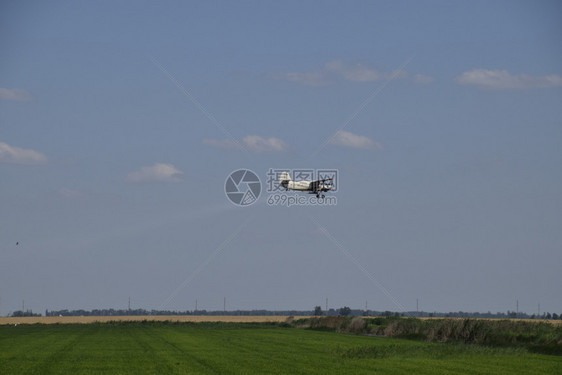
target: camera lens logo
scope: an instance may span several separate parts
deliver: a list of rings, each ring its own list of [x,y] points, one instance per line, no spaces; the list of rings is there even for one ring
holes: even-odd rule
[[[225,185],[225,192],[229,200],[234,204],[242,206],[252,205],[259,197],[261,190],[261,183],[259,178],[252,170],[241,169],[231,173],[226,180]]]

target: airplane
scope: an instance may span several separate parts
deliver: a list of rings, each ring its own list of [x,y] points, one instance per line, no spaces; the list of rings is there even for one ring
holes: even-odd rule
[[[331,182],[327,183],[327,181],[332,181],[334,178],[327,178],[316,180],[308,180],[292,181],[292,180],[288,172],[285,171],[281,173],[279,181],[279,185],[283,187],[287,190],[308,191],[310,195],[315,193],[317,198],[325,198],[323,192],[327,192],[333,188],[333,184]]]

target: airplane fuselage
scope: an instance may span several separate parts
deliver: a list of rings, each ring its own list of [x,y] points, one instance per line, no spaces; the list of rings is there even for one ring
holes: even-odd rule
[[[291,190],[302,191],[310,191],[311,193],[324,192],[331,190],[332,186],[318,181],[300,180],[302,181],[283,181],[281,185],[287,189]]]
[[[307,191],[311,194],[315,194],[319,198],[325,198],[323,192],[328,192],[326,191],[332,190],[332,178],[321,179],[317,180],[308,180],[292,181],[288,172],[286,171],[281,173],[279,180],[279,184],[287,190]],[[326,183],[326,181],[330,181],[330,183]]]

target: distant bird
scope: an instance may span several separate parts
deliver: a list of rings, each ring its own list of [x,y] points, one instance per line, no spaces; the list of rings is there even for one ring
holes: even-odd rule
[[[20,245],[19,244],[19,242],[16,242],[16,246]]]

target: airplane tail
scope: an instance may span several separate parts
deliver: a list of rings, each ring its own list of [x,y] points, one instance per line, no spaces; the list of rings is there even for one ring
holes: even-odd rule
[[[283,186],[286,186],[291,179],[289,173],[286,171],[285,171],[281,173],[279,180],[279,184]]]

